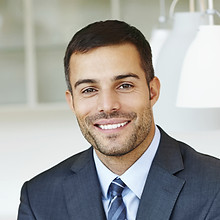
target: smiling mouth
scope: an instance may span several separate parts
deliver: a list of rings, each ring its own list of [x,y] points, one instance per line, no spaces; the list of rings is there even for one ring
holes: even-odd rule
[[[122,127],[123,127],[129,123],[131,121],[128,121],[126,122],[114,124],[98,124],[94,125],[101,129],[104,130],[109,130],[116,129]]]

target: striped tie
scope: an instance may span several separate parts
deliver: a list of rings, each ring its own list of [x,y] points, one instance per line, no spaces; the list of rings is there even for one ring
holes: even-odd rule
[[[122,199],[122,192],[125,187],[125,185],[121,179],[119,178],[115,178],[110,185],[109,190],[110,197],[110,201],[108,211],[108,220],[126,220],[126,208],[124,203]]]

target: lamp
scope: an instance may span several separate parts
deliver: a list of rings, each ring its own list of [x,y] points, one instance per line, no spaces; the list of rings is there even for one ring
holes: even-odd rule
[[[202,122],[203,115],[202,116],[197,113],[195,113],[188,109],[178,108],[176,105],[176,101],[178,89],[178,83],[180,79],[180,74],[184,57],[189,46],[196,35],[197,30],[203,19],[203,17],[200,12],[176,12],[173,17],[173,27],[171,31],[169,36],[161,49],[155,67],[155,73],[161,81],[161,90],[160,97],[157,103],[154,107],[154,114],[156,123],[161,125],[167,130],[171,132],[174,131],[197,130],[197,127],[206,129],[207,123],[203,120]],[[186,121],[190,121],[190,123],[186,123]],[[195,123],[196,120],[200,123]],[[202,126],[200,122],[204,123]]]
[[[208,25],[208,16],[204,16],[203,9],[199,12],[183,12],[173,13],[173,8],[170,14],[173,15],[174,22],[173,27],[169,36],[160,52],[155,69],[155,73],[159,78],[161,82],[161,94],[157,103],[154,107],[154,114],[156,123],[162,126],[170,132],[175,131],[197,131],[215,129],[220,129],[220,112],[218,108],[202,108],[198,109],[194,108],[180,108],[176,106],[177,99],[177,95],[179,88],[180,75],[183,63],[187,50],[196,36],[200,25]],[[211,96],[211,91],[207,91]]]
[[[220,46],[220,26],[214,25],[200,26],[198,33],[195,39],[189,48],[186,54],[182,69],[178,94],[177,101],[177,106],[180,107],[205,108],[215,108],[220,107],[220,62],[219,58]]]
[[[220,43],[220,25],[214,25],[213,16],[216,12],[213,8],[213,2],[209,0],[209,8],[207,11],[209,15],[209,25],[201,25],[196,36],[194,40],[188,49],[184,60],[181,73],[178,93],[177,100],[177,107],[198,108],[220,108],[220,63],[219,59]]]
[[[158,19],[159,23],[158,27],[154,29],[153,30],[151,36],[150,43],[152,51],[152,53],[153,65],[156,66],[157,61],[160,51],[168,37],[170,33],[170,28],[168,28],[168,24],[166,16],[165,4],[165,0],[161,0],[159,1],[160,9],[160,15]]]

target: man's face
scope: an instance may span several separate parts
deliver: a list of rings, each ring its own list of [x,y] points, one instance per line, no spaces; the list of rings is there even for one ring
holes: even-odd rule
[[[121,156],[126,154],[134,149],[147,143],[148,136],[154,127],[152,111],[152,106],[156,101],[158,93],[155,95],[154,78],[150,84],[150,92],[145,77],[145,73],[141,67],[139,55],[135,47],[129,44],[101,47],[92,50],[86,53],[79,53],[71,55],[70,64],[70,74],[73,96],[67,91],[67,100],[75,113],[80,127],[83,134],[87,140],[98,151],[102,154],[108,156]]]

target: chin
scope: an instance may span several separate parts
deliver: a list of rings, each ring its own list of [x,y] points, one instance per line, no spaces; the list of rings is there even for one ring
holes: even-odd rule
[[[110,156],[119,157],[123,156],[129,153],[133,150],[135,149],[135,147],[129,148],[127,147],[119,149],[120,148],[115,148],[115,145],[114,148],[110,149],[109,148],[107,149],[105,148],[104,150],[103,147],[96,147],[97,150],[102,154],[106,156]]]

